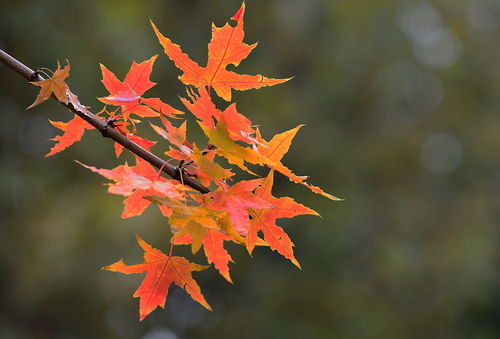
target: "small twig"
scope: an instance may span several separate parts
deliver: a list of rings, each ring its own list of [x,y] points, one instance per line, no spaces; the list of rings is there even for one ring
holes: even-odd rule
[[[106,122],[105,125],[104,124],[103,128],[99,129],[99,131],[102,135],[102,136],[106,138],[109,137],[108,134],[108,127],[114,128],[116,127],[115,120],[113,119],[108,119],[104,121]]]

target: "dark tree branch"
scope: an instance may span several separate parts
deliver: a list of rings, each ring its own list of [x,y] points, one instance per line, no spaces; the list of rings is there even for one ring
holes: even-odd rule
[[[178,168],[167,163],[163,160],[130,140],[112,127],[112,126],[92,113],[88,111],[83,112],[77,109],[69,102],[67,104],[60,102],[65,107],[86,121],[99,131],[106,137],[112,139],[136,155],[148,162],[155,167],[160,169],[174,179],[179,181],[201,193],[209,193],[210,190],[192,178],[184,171],[179,170]],[[45,80],[39,74],[0,49],[0,61],[10,68],[15,71],[29,81],[38,81]]]

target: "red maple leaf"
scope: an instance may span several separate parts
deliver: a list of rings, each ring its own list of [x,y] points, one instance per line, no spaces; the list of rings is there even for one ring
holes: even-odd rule
[[[167,104],[163,103],[159,98],[142,98],[142,95],[156,84],[150,81],[150,76],[154,62],[158,56],[156,55],[149,59],[140,63],[133,62],[131,67],[124,80],[120,81],[108,68],[101,64],[101,69],[103,78],[102,83],[111,95],[98,99],[107,104],[121,107],[122,113],[124,120],[128,120],[130,114],[134,114],[143,117],[153,117],[162,114],[173,117],[177,114],[183,114],[183,112],[176,109]]]
[[[252,123],[247,117],[239,113],[236,108],[236,104],[234,103],[229,106],[222,112],[216,108],[215,104],[212,101],[206,87],[203,86],[198,89],[198,94],[194,93],[194,91],[188,91],[190,101],[182,97],[181,100],[191,113],[199,119],[199,124],[205,129],[215,129],[215,121],[219,122],[223,120],[229,137],[234,140],[238,140],[253,144],[257,141],[249,136],[257,132],[251,128]]]
[[[188,55],[183,52],[179,45],[175,44],[169,39],[163,36],[152,22],[151,23],[158,38],[168,56],[183,73],[180,79],[184,84],[196,86],[207,86],[212,88],[216,91],[217,95],[227,101],[231,101],[231,89],[240,90],[256,89],[266,86],[272,86],[290,80],[288,79],[278,79],[268,78],[261,75],[242,75],[225,69],[229,65],[238,66],[241,61],[246,58],[257,44],[249,45],[243,42],[244,35],[243,24],[245,5],[244,2],[238,12],[230,19],[236,21],[236,25],[233,27],[227,23],[221,28],[212,25],[212,38],[208,46],[208,59],[206,67],[200,67],[197,63],[190,59]]]
[[[161,116],[161,120],[165,129],[162,128],[150,123],[151,126],[154,130],[157,133],[172,144],[180,148],[186,144],[186,134],[187,122],[185,121],[178,127],[173,126],[171,122],[167,119]]]
[[[94,172],[95,172],[114,182],[115,183],[109,184],[108,193],[126,196],[126,199],[123,201],[124,207],[121,217],[126,218],[141,215],[147,207],[151,204],[150,200],[144,199],[145,196],[152,195],[166,196],[177,199],[181,199],[186,188],[174,180],[168,180],[158,175],[157,171],[147,162],[137,157],[135,166],[122,165],[110,170],[108,169],[100,169],[90,166],[85,165],[79,162],[78,163]],[[168,207],[159,205],[162,213],[168,216],[170,213]]]
[[[180,99],[186,107],[194,116],[200,120],[203,125],[211,129],[215,128],[215,123],[214,119],[218,120],[220,118],[221,112],[215,105],[212,101],[209,92],[205,86],[200,86],[198,89],[198,94],[188,88],[187,92],[190,100],[183,98]]]
[[[249,209],[256,210],[272,208],[272,205],[267,201],[252,193],[262,182],[262,179],[255,179],[253,180],[241,181],[228,188],[220,187],[214,192],[207,194],[206,205],[209,208],[219,211],[226,211],[230,221],[238,233],[242,235],[246,235],[250,226]]]
[[[140,298],[140,311],[139,309],[140,320],[142,320],[149,314],[159,306],[164,308],[168,292],[169,286],[173,283],[183,289],[196,301],[209,310],[212,310],[202,294],[199,286],[190,273],[194,271],[201,271],[208,267],[189,262],[184,258],[176,256],[168,256],[159,250],[152,247],[137,235],[136,236],[139,244],[144,251],[144,263],[135,265],[127,265],[121,260],[111,265],[103,267],[102,269],[117,272],[128,274],[146,272],[146,276],[140,286],[135,292],[133,296]]]

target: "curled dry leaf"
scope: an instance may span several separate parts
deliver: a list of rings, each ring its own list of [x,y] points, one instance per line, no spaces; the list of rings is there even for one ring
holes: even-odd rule
[[[65,80],[69,75],[70,67],[69,62],[62,70],[58,61],[57,70],[53,74],[51,78],[44,80],[30,83],[41,88],[34,103],[30,105],[27,109],[29,109],[49,99],[53,94],[57,99],[57,100],[65,104],[69,103],[68,102],[68,92],[69,88]]]

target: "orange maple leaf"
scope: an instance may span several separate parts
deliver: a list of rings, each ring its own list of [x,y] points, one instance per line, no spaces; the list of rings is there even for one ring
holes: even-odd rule
[[[236,165],[248,173],[253,174],[244,164],[246,162],[253,164],[257,164],[262,163],[258,153],[253,149],[248,147],[244,147],[236,143],[231,137],[230,133],[231,129],[227,124],[222,114],[221,117],[215,128],[213,129],[207,127],[200,122],[199,124],[205,134],[209,139],[209,143],[217,147],[215,151],[218,155],[225,157],[229,163]]]
[[[233,261],[231,257],[227,251],[223,246],[224,241],[232,240],[232,238],[224,233],[213,230],[207,230],[205,236],[203,240],[203,246],[205,254],[209,263],[213,263],[215,267],[224,278],[232,284],[232,280],[230,276],[229,271],[228,263]]]
[[[300,125],[292,129],[276,135],[268,142],[262,138],[258,130],[257,133],[256,138],[258,142],[258,152],[261,157],[261,159],[268,167],[277,171],[288,177],[292,181],[303,185],[307,187],[313,192],[324,196],[332,200],[343,200],[328,193],[327,193],[320,188],[312,185],[304,181],[309,177],[295,175],[291,170],[282,164],[281,159],[288,151],[291,145],[293,139],[298,131],[303,125]]]
[[[228,263],[233,261],[228,252],[224,249],[223,245],[224,241],[232,241],[243,243],[243,238],[237,234],[227,216],[222,217],[224,213],[201,206],[188,205],[182,202],[163,196],[149,196],[149,200],[171,209],[172,213],[169,217],[169,223],[175,235],[171,239],[172,244],[177,245],[181,244],[186,245],[191,245],[192,253],[195,254],[203,246],[204,252],[209,263],[213,263],[215,267],[226,280],[232,283],[229,273]],[[244,183],[239,189],[243,191],[250,191],[254,185],[258,185],[260,181],[255,181],[248,183]]]
[[[288,81],[291,78],[283,79],[278,79],[268,78],[261,75],[244,75],[229,71],[225,68],[231,64],[237,67],[241,61],[246,58],[257,44],[249,45],[243,42],[244,35],[243,22],[245,7],[244,2],[238,12],[230,19],[237,22],[234,28],[228,22],[221,28],[212,25],[212,38],[208,46],[208,59],[206,67],[201,67],[186,55],[179,46],[161,34],[152,21],[151,23],[155,32],[167,55],[184,74],[179,79],[185,84],[197,87],[202,86],[207,86],[212,88],[216,91],[217,95],[227,101],[231,101],[231,89],[240,90],[257,89],[266,86],[271,86]]]
[[[210,184],[210,180],[213,180],[217,185],[222,179],[227,179],[234,175],[230,170],[224,168],[215,162],[213,160],[213,152],[212,156],[208,155],[204,155],[193,143],[192,153],[188,156],[194,163],[197,167],[197,175],[204,179],[202,182]]]
[[[146,276],[140,286],[135,292],[133,296],[140,298],[140,307],[139,312],[140,320],[142,320],[159,306],[164,308],[168,292],[169,286],[173,283],[183,289],[196,301],[209,310],[212,310],[202,294],[199,286],[190,273],[194,271],[200,271],[206,269],[207,267],[190,262],[184,258],[176,256],[168,256],[159,250],[154,248],[136,235],[139,244],[144,251],[144,263],[135,265],[127,265],[121,260],[111,265],[103,267],[102,269],[127,274],[146,272]]]
[[[194,252],[202,245],[203,245],[204,252],[208,262],[214,265],[219,272],[228,282],[233,283],[229,273],[229,262],[233,262],[232,258],[223,246],[224,241],[234,241],[233,237],[224,233],[219,230],[208,228],[204,228],[200,226],[196,230],[190,229],[186,230],[186,232],[181,232],[172,239],[172,243],[175,245],[181,244],[186,245],[191,244]]]
[[[151,123],[150,124],[154,131],[167,140],[172,144],[180,148],[186,143],[186,139],[187,121],[183,121],[183,123],[178,127],[173,126],[171,122],[167,119],[161,116],[161,120],[165,129],[157,126]]]
[[[64,80],[69,76],[70,67],[69,62],[62,70],[58,61],[57,69],[51,78],[44,80],[30,83],[40,87],[40,91],[34,103],[30,105],[27,109],[29,109],[49,99],[52,94],[61,102],[67,104],[68,102],[68,93],[69,89],[67,84]]]
[[[69,75],[70,67],[69,62],[62,70],[59,61],[57,69],[51,78],[44,80],[31,83],[41,88],[34,103],[30,105],[27,110],[47,100],[53,95],[56,99],[65,104],[70,104],[76,110],[85,113],[88,109],[80,103],[77,96],[71,92],[65,80]],[[86,129],[94,128],[84,120],[75,115],[73,119],[67,123],[50,121],[53,126],[63,131],[63,135],[57,136],[51,140],[57,142],[45,156],[51,156],[65,149],[81,139]]]
[[[265,240],[273,250],[275,250],[288,259],[300,269],[300,265],[293,254],[293,244],[289,237],[281,227],[276,225],[276,220],[280,218],[292,218],[299,215],[310,214],[320,216],[317,212],[301,204],[295,202],[292,198],[286,197],[277,198],[273,197],[271,192],[274,178],[272,169],[261,186],[255,190],[255,195],[269,202],[274,207],[270,209],[254,210],[249,210],[252,217],[251,224],[246,240],[247,249],[251,254],[257,242],[257,232],[262,231]]]
[[[63,134],[52,139],[52,140],[57,142],[45,156],[48,157],[62,151],[73,144],[81,139],[86,129],[92,129],[93,127],[88,123],[84,120],[75,114],[73,119],[67,123],[59,122],[49,121],[53,126],[63,131]]]

